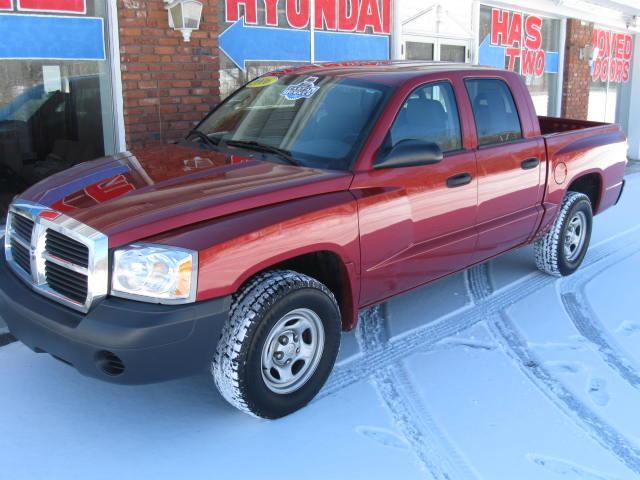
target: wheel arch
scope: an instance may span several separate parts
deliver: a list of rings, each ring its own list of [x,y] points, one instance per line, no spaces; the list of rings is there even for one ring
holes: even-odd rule
[[[602,173],[598,171],[591,171],[579,175],[572,179],[565,194],[571,191],[585,194],[589,199],[591,203],[592,209],[595,215],[599,210],[603,194],[603,185],[604,185]]]
[[[290,270],[307,275],[321,282],[334,294],[340,309],[342,326],[343,330],[352,330],[357,323],[358,305],[358,291],[355,268],[353,263],[347,262],[337,251],[327,248],[319,248],[313,250],[293,253],[288,258],[263,262],[254,269],[243,274],[239,279],[238,291],[254,277],[266,271],[273,270]]]

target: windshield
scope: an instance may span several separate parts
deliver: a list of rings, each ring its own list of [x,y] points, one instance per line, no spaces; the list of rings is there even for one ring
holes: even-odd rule
[[[357,80],[305,75],[262,76],[239,90],[201,123],[197,129],[211,140],[218,143],[258,149],[257,145],[271,147],[272,153],[277,149],[295,159],[298,164],[320,168],[348,170],[365,137],[378,114],[388,87]]]

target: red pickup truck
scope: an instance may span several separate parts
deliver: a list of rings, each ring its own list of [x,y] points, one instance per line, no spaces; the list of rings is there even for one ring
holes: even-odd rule
[[[274,72],[250,82],[214,109],[184,140],[171,145],[153,146],[85,163],[45,180],[18,196],[10,207],[5,233],[5,258],[0,260],[0,310],[12,333],[36,352],[46,352],[89,376],[120,383],[146,383],[190,375],[209,367],[219,391],[233,406],[256,416],[275,419],[301,408],[313,398],[330,374],[338,351],[341,331],[353,329],[362,309],[525,244],[534,243],[537,267],[551,275],[569,275],[580,266],[589,244],[593,216],[617,203],[623,189],[627,143],[618,125],[537,116],[527,90],[519,75],[499,70],[457,64],[392,62],[315,65]]]

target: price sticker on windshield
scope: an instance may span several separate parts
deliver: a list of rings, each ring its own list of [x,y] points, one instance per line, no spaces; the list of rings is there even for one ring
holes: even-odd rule
[[[247,87],[252,88],[259,88],[271,85],[277,82],[278,81],[278,77],[274,76],[268,76],[264,77],[261,77],[254,80],[247,84]]]
[[[315,84],[319,77],[309,76],[299,83],[289,85],[279,94],[289,100],[295,101],[304,98],[310,98],[321,88]]]

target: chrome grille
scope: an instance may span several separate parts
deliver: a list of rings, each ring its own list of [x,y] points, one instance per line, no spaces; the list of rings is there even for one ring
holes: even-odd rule
[[[20,278],[41,294],[77,310],[87,312],[96,300],[106,296],[108,279],[107,264],[108,241],[105,235],[65,215],[40,205],[18,199],[10,208],[7,220],[7,228],[5,242],[5,253],[8,263]]]
[[[88,293],[88,276],[75,272],[50,261],[46,259],[45,264],[45,278],[50,288],[63,295],[79,303],[84,304]]]
[[[29,245],[31,240],[32,230],[33,232],[34,223],[32,220],[21,215],[15,215],[13,219],[13,227],[17,235]]]
[[[12,237],[10,244],[12,251],[13,255],[13,259],[18,266],[26,273],[29,273],[31,268],[30,265],[30,258],[29,247],[26,247],[16,239]]]
[[[53,230],[47,230],[46,235],[45,248],[46,252],[57,257],[85,268],[88,267],[89,255],[88,247],[85,245]]]

